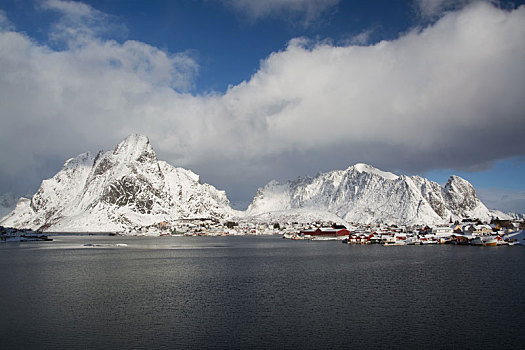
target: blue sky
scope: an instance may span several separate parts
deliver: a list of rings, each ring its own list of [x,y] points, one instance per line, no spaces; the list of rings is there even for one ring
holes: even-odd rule
[[[273,0],[262,2],[237,0],[118,1],[0,0],[0,87],[2,116],[0,127],[0,192],[32,193],[43,179],[54,175],[66,159],[83,152],[110,149],[130,132],[147,134],[161,159],[194,170],[206,181],[226,191],[233,202],[250,201],[257,188],[272,179],[285,180],[364,162],[400,174],[419,174],[443,184],[452,173],[470,180],[489,207],[525,212],[525,184],[521,175],[525,170],[525,125],[524,82],[525,40],[524,1],[416,0],[407,1]]]
[[[404,31],[426,22],[429,18],[422,18],[412,2],[380,0],[374,1],[334,1],[334,6],[328,7],[326,12],[307,23],[302,11],[292,12],[291,19],[284,17],[291,14],[277,8],[275,13],[256,19],[241,10],[237,10],[226,1],[214,0],[142,1],[134,0],[128,1],[120,0],[102,1],[83,1],[101,12],[114,16],[110,19],[118,25],[116,30],[104,34],[105,38],[121,41],[130,39],[140,41],[171,52],[188,51],[198,62],[200,67],[199,74],[195,79],[194,92],[199,93],[213,91],[224,92],[229,85],[235,85],[250,78],[258,69],[259,62],[273,52],[285,49],[290,39],[303,36],[323,40],[331,40],[337,43],[344,42],[364,32],[371,31],[367,42],[394,38]],[[2,7],[16,27],[40,42],[54,46],[48,39],[48,27],[57,19],[56,13],[40,10],[33,0],[1,0]]]

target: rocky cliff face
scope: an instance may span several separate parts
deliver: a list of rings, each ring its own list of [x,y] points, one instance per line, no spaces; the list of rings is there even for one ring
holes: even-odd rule
[[[274,181],[259,189],[253,201],[245,213],[249,216],[256,216],[265,213],[299,209],[323,210],[337,215],[347,221],[363,223],[423,224],[430,224],[470,217],[474,217],[486,220],[490,219],[490,212],[476,196],[474,188],[467,181],[456,176],[452,176],[444,187],[421,177],[398,176],[375,168],[365,164],[357,164],[345,170],[338,170],[320,174],[312,178],[302,178],[282,184]]]
[[[226,194],[210,185],[200,183],[199,176],[188,170],[173,167],[165,162],[159,161],[147,137],[140,135],[130,135],[112,151],[99,153],[95,158],[87,152],[67,161],[62,169],[53,178],[43,181],[37,193],[29,200],[24,198],[19,201],[15,210],[1,221],[3,226],[24,227],[49,231],[114,231],[131,230],[138,227],[185,218],[223,218],[232,214]]]

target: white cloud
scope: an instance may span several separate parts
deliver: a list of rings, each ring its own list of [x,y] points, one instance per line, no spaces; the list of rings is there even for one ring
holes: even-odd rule
[[[415,5],[417,10],[421,17],[428,19],[434,19],[440,17],[444,12],[448,11],[457,10],[464,7],[469,4],[475,2],[486,1],[490,0],[414,0]],[[495,0],[491,2],[495,2]]]
[[[352,37],[348,40],[348,44],[351,45],[365,45],[369,44],[370,40],[370,38],[374,32],[374,29],[367,29]]]
[[[267,132],[269,140],[266,147],[275,152],[293,148],[309,151],[337,143],[352,144],[383,142],[405,148],[417,147],[419,154],[432,154],[439,150],[453,151],[458,140],[466,150],[478,136],[484,136],[494,123],[506,129],[523,125],[524,102],[519,93],[524,86],[520,59],[525,58],[523,42],[525,27],[518,22],[523,20],[524,7],[510,15],[485,4],[481,4],[448,16],[432,27],[420,32],[412,32],[397,40],[368,47],[334,47],[330,45],[316,45],[308,49],[302,41],[292,41],[286,50],[270,56],[250,81],[232,88],[224,98],[230,106],[235,100],[235,109],[231,113],[245,116],[252,115]],[[478,134],[471,137],[468,133]]]
[[[82,36],[82,43],[59,51],[37,44],[25,35],[7,30],[0,32],[0,165],[0,192],[8,192],[6,181],[20,181],[20,174],[40,176],[39,169],[56,169],[57,163],[87,150],[109,149],[131,132],[147,134],[160,157],[175,165],[189,167],[203,175],[203,179],[226,189],[233,200],[245,199],[272,177],[283,179],[317,171],[344,167],[361,160],[389,170],[420,171],[441,167],[452,168],[478,167],[493,160],[523,154],[525,147],[525,100],[522,95],[525,90],[525,6],[508,12],[486,3],[479,3],[446,15],[429,28],[410,32],[394,41],[384,41],[372,46],[337,46],[300,39],[291,40],[287,48],[266,58],[257,72],[247,81],[232,87],[224,94],[191,95],[172,88],[189,86],[198,66],[185,54],[170,54],[143,43],[132,41],[120,43],[91,36]]]
[[[118,20],[112,16],[104,13],[84,3],[74,1],[54,0],[46,0],[38,4],[39,9],[60,13],[60,19],[54,24],[50,34],[50,38],[57,43],[63,43],[70,47],[89,43],[94,37],[114,35],[121,35],[126,32],[125,26],[119,24]]]
[[[5,13],[5,11],[1,10],[0,11],[0,30],[14,30],[14,26],[12,24],[8,19]]]
[[[117,19],[80,2],[57,0],[46,0],[40,4],[40,9],[54,11],[60,14],[60,18],[53,26],[50,36],[55,42],[61,42],[67,45],[66,50],[59,52],[66,56],[75,57],[80,60],[73,70],[82,69],[82,68],[102,72],[106,70],[110,72],[118,71],[131,73],[154,85],[168,86],[181,90],[189,90],[192,86],[194,78],[198,71],[198,65],[188,54],[182,53],[171,55],[157,48],[137,41],[129,40],[121,44],[103,37],[109,34],[118,34],[126,31],[125,27],[119,24]]]
[[[61,12],[69,16],[76,18],[92,18],[99,16],[106,16],[105,14],[97,10],[86,4],[80,2],[63,0],[46,0],[41,3],[42,8],[56,10]]]
[[[271,17],[288,18],[291,16],[302,21],[305,26],[317,19],[327,12],[333,10],[341,0],[267,0],[263,1],[241,0],[221,0],[223,3],[253,20],[258,20],[264,18]]]

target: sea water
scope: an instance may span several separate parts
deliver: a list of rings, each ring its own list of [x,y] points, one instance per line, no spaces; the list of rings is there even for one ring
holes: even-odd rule
[[[175,349],[186,348],[209,349],[242,349],[407,348],[472,348],[493,348],[522,349],[525,342],[525,277],[525,247],[419,246],[384,247],[379,245],[353,246],[331,241],[320,242],[283,240],[280,236],[254,237],[147,237],[55,236],[53,242],[4,243],[0,245],[0,295],[1,349]]]

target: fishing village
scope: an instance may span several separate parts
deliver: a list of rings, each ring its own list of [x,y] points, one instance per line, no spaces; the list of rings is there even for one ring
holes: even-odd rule
[[[296,240],[327,241],[339,241],[343,243],[359,245],[368,244],[378,244],[386,246],[444,244],[481,246],[525,245],[525,223],[524,219],[514,220],[504,220],[494,219],[489,223],[483,223],[477,219],[465,219],[448,224],[407,226],[399,225],[350,223],[346,225],[323,221],[307,222],[276,222],[270,223],[266,222],[230,221],[221,222],[217,220],[205,219],[183,219],[175,227],[163,222],[153,225],[142,227],[137,227],[132,230],[120,232],[83,233],[88,235],[130,236],[202,236],[213,237],[236,236],[280,235],[285,239]],[[27,229],[17,229],[1,227],[0,234],[1,242],[50,241],[52,236],[65,233],[44,233]]]
[[[485,246],[493,246],[525,244],[524,227],[524,221],[494,220],[489,224],[484,224],[475,219],[464,219],[461,223],[457,222],[449,225],[444,224],[435,226],[413,227],[381,225],[377,226],[367,225],[360,225],[356,228],[349,229],[342,225],[333,225],[307,229],[294,233],[284,233],[282,237],[294,240],[339,240],[343,243],[352,244],[380,244],[386,246],[415,245],[442,244]]]

